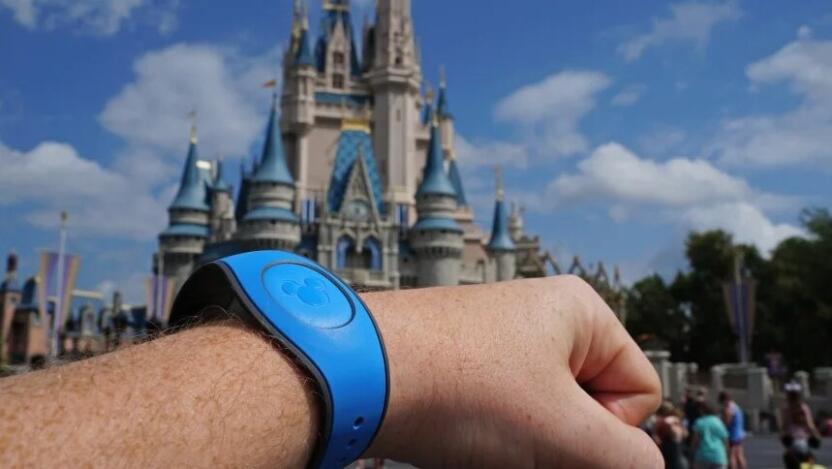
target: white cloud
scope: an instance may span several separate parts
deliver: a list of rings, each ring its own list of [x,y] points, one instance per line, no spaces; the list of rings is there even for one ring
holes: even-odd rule
[[[268,108],[269,92],[262,89],[261,84],[277,74],[278,48],[260,57],[245,57],[235,50],[204,45],[177,44],[161,50],[147,53],[134,63],[135,81],[126,85],[119,94],[109,100],[98,118],[104,127],[125,139],[132,145],[170,152],[184,152],[189,124],[188,113],[197,109],[202,156],[208,158],[246,154],[251,144],[265,125],[264,114]]]
[[[0,164],[4,169],[0,175],[0,205],[26,204],[31,210],[27,217],[28,222],[41,227],[57,226],[59,210],[67,210],[71,213],[70,223],[74,230],[85,234],[101,236],[114,236],[140,240],[154,237],[164,225],[164,218],[159,216],[167,205],[147,192],[136,191],[133,181],[127,176],[102,167],[96,162],[82,156],[69,144],[53,142],[44,142],[27,152],[14,150],[0,144]]]
[[[33,29],[36,25],[37,15],[34,3],[34,0],[0,0],[0,6],[7,8],[12,12],[15,20],[21,25],[29,29]]]
[[[614,106],[623,107],[630,106],[638,102],[646,91],[647,89],[645,84],[635,84],[627,87],[618,92],[611,100],[610,103]]]
[[[528,163],[528,150],[524,145],[510,142],[487,140],[478,140],[470,141],[462,135],[455,135],[455,147],[459,163],[466,167],[493,166],[498,165],[506,167],[525,168]]]
[[[556,156],[569,155],[584,151],[588,148],[588,142],[579,129],[580,120],[595,107],[597,94],[607,88],[612,81],[603,73],[588,71],[565,71],[551,75],[540,82],[525,86],[498,102],[494,112],[495,118],[501,121],[516,123],[529,133],[535,148],[539,148],[542,153],[548,152]]]
[[[0,0],[0,7],[4,7],[12,11],[17,22],[28,29],[44,28],[51,29],[67,26],[82,32],[96,35],[109,36],[119,32],[124,24],[138,11],[143,10],[148,13],[147,21],[155,24],[160,33],[170,32],[176,25],[176,13],[180,0]]]
[[[65,143],[43,142],[28,152],[0,146],[0,205],[21,207],[28,212],[25,220],[37,227],[55,227],[59,210],[69,210],[72,230],[85,235],[144,241],[153,240],[167,223],[166,208],[173,196],[187,145],[188,125],[187,112],[197,107],[200,111],[200,151],[203,158],[246,154],[254,142],[261,137],[269,105],[269,93],[259,85],[275,75],[276,49],[261,56],[249,57],[230,49],[179,44],[143,56],[134,63],[137,78],[107,103],[99,118],[104,127],[124,138],[126,145],[109,166],[105,166]]]
[[[609,143],[596,148],[591,155],[579,163],[577,174],[564,174],[555,179],[550,186],[560,200],[575,200],[595,197],[599,195],[607,196],[619,202],[646,203],[670,206],[680,206],[726,200],[743,200],[752,194],[751,188],[744,181],[722,172],[704,160],[677,158],[662,162],[642,159],[618,143]]]
[[[670,16],[663,18],[654,18],[651,30],[620,45],[617,51],[628,61],[638,60],[647,48],[661,45],[668,41],[682,41],[691,43],[701,51],[707,46],[713,29],[720,23],[735,21],[743,14],[736,0],[726,0],[726,1],[704,2],[695,1],[672,4],[670,8]]]
[[[753,190],[746,181],[721,171],[704,159],[676,158],[660,162],[644,159],[618,143],[609,143],[596,148],[589,157],[579,163],[575,173],[560,175],[549,184],[545,197],[539,200],[543,205],[539,208],[551,208],[552,203],[563,204],[593,201],[604,201],[610,203],[609,216],[615,220],[620,221],[630,216],[632,212],[649,210],[654,219],[664,218],[693,229],[723,228],[733,233],[739,241],[753,243],[766,253],[783,238],[801,234],[800,228],[786,224],[776,224],[766,217],[761,207],[779,208],[790,204],[785,198]]]
[[[758,92],[761,86],[782,83],[787,84],[793,92],[801,96],[801,102],[795,109],[779,114],[761,114],[737,117],[724,121],[720,130],[708,148],[708,153],[727,163],[761,166],[779,166],[800,163],[832,163],[832,41],[812,40],[807,32],[801,27],[800,39],[792,42],[770,56],[748,66],[746,72],[754,91]]]
[[[723,229],[733,234],[736,242],[752,244],[758,247],[762,253],[768,253],[782,240],[790,237],[806,235],[801,229],[795,226],[783,223],[778,224],[771,221],[759,208],[748,202],[731,202],[714,205],[690,208],[684,215],[690,224],[691,228],[699,230]]]

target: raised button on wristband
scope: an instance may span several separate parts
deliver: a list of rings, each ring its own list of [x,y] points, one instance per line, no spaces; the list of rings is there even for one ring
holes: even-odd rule
[[[354,310],[353,306],[346,296],[332,280],[317,270],[303,265],[292,263],[284,263],[268,267],[264,272],[262,278],[265,289],[276,303],[282,306],[284,310],[298,319],[314,327],[332,329],[342,327],[349,323],[354,317]]]

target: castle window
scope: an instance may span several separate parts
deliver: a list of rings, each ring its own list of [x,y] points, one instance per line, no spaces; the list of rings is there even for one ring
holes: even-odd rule
[[[302,212],[301,217],[303,222],[308,224],[314,222],[316,215],[316,200],[313,198],[309,199],[304,199],[302,206]]]
[[[382,269],[381,245],[377,239],[372,237],[365,240],[363,246],[363,265],[371,270],[378,271]]]
[[[332,84],[333,88],[338,89],[343,89],[344,87],[344,76],[341,74],[333,74],[332,79]]]
[[[341,270],[351,267],[350,263],[354,260],[350,258],[355,257],[355,241],[350,237],[345,235],[340,238],[339,239],[336,246],[336,269]]]
[[[345,56],[343,52],[334,52],[333,55],[333,63],[335,67],[341,67],[344,65],[345,61]]]

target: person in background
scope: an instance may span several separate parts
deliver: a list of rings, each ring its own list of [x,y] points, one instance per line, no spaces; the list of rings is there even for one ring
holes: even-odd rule
[[[821,436],[816,426],[809,406],[803,401],[802,392],[802,386],[796,382],[789,382],[783,387],[787,397],[785,405],[781,410],[781,440],[786,448],[783,457],[784,464],[789,469],[799,469],[802,463],[813,460],[811,450],[820,447]]]
[[[745,436],[743,411],[727,392],[724,391],[719,394],[718,398],[721,408],[721,416],[722,420],[729,432],[729,464],[731,469],[746,469],[747,465],[743,445],[743,441]]]
[[[695,397],[691,389],[687,388],[685,393],[684,402],[684,413],[688,430],[690,432],[696,421],[700,416],[701,403],[705,402],[705,393],[701,390],[697,391]]]
[[[657,412],[654,432],[653,436],[661,451],[667,469],[686,469],[689,467],[688,462],[683,453],[683,442],[687,435],[687,431],[682,424],[680,412],[671,402],[665,401],[660,407]]]
[[[728,462],[728,431],[720,418],[716,416],[713,408],[706,402],[701,402],[700,407],[701,416],[697,419],[692,431],[693,469],[726,469]]]

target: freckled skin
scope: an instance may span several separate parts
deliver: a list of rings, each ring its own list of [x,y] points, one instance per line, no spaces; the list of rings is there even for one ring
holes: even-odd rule
[[[387,417],[367,455],[409,461],[421,467],[662,467],[661,458],[650,438],[633,426],[652,412],[659,403],[659,383],[651,366],[600,298],[584,282],[569,276],[484,285],[363,294],[383,334],[389,359],[391,393]],[[267,339],[234,323],[218,323],[194,328],[82,362],[0,380],[0,467],[305,467],[317,435],[318,407],[311,381]]]

